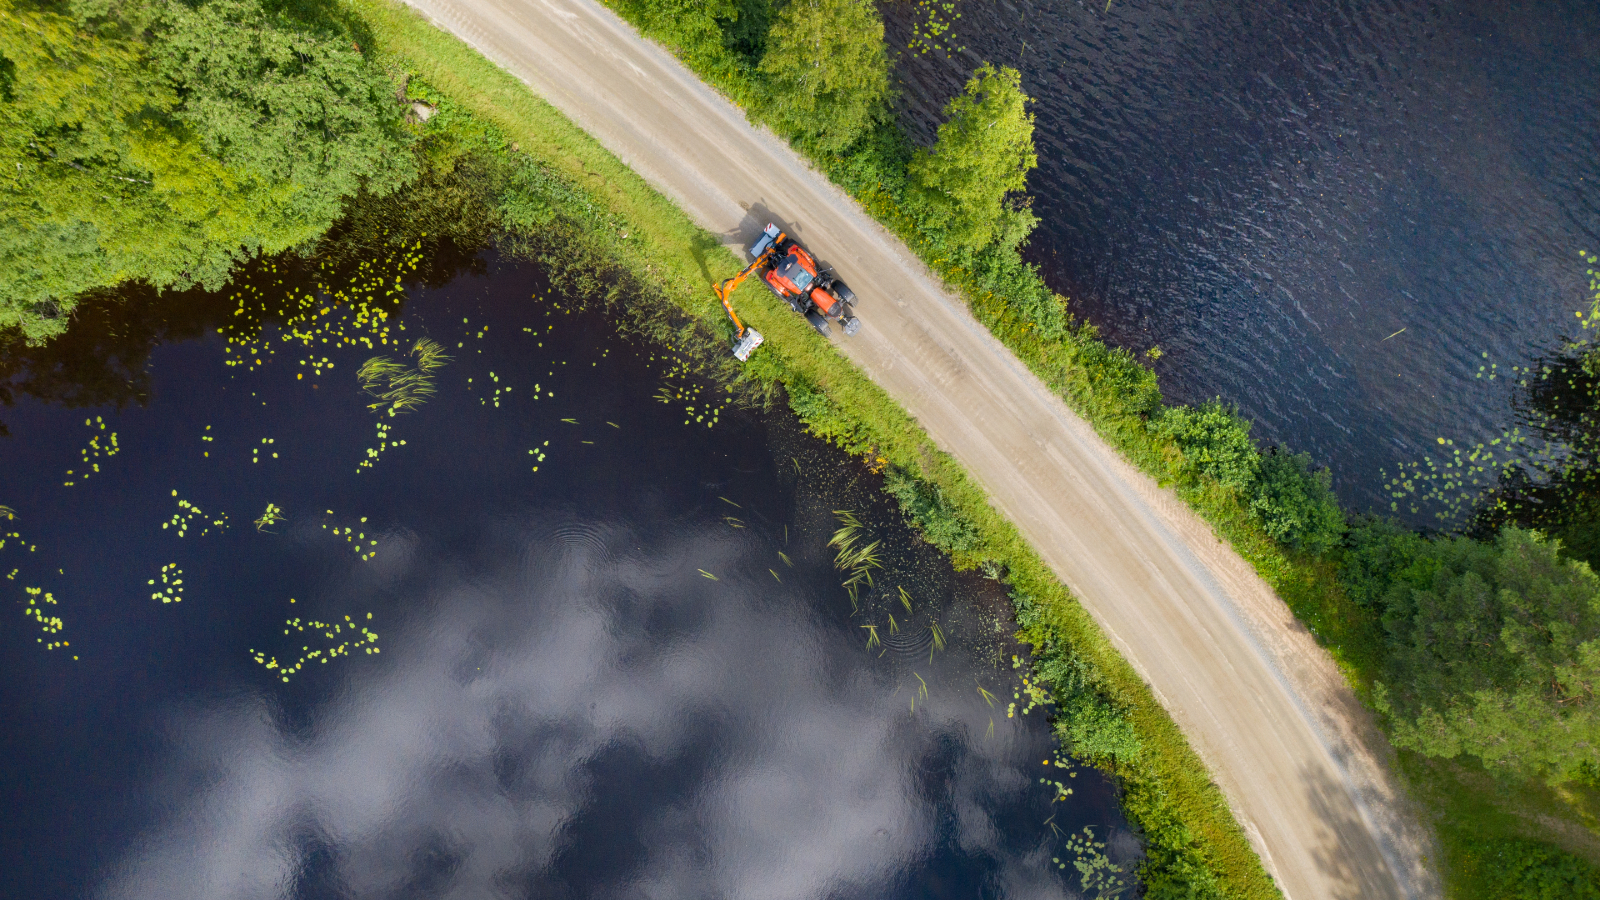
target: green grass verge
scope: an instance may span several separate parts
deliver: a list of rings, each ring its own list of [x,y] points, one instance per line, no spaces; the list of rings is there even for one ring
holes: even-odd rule
[[[1144,831],[1151,859],[1143,873],[1151,896],[1267,898],[1280,896],[1196,755],[1143,682],[1013,526],[991,508],[984,494],[952,459],[936,449],[908,414],[790,312],[757,288],[741,294],[741,309],[769,341],[739,374],[747,388],[766,394],[782,383],[810,430],[853,453],[881,461],[934,487],[975,537],[951,549],[958,566],[1001,565],[1018,598],[1024,637],[1034,646],[1042,669],[1070,667],[1088,674],[1084,688],[1112,704],[1132,727],[1140,750],[1131,756],[1095,760],[1118,779],[1128,817]],[[370,28],[387,61],[418,75],[462,111],[491,126],[525,156],[576,189],[597,208],[587,227],[603,231],[604,240],[591,240],[589,247],[673,304],[702,333],[728,334],[710,283],[736,271],[740,260],[601,146],[509,74],[408,9],[388,0],[349,0]]]

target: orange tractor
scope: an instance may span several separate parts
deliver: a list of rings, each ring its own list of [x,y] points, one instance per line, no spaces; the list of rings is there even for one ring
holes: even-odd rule
[[[735,327],[736,337],[733,353],[742,362],[764,340],[759,333],[743,324],[734,312],[729,299],[733,290],[751,274],[758,271],[767,287],[799,313],[822,335],[827,336],[832,332],[828,320],[836,320],[846,336],[853,335],[860,329],[860,320],[852,314],[856,298],[852,291],[829,270],[820,270],[812,255],[773,224],[768,224],[756,244],[749,248],[753,261],[740,273],[716,286],[715,291]]]

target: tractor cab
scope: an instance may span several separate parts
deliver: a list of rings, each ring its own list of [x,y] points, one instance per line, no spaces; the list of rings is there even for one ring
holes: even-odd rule
[[[797,248],[793,248],[789,255],[785,257],[779,265],[775,267],[770,277],[777,282],[778,286],[796,294],[805,293],[815,277],[814,260],[809,268],[801,258],[808,255]]]
[[[846,335],[853,335],[859,330],[860,322],[853,314],[854,293],[828,270],[820,270],[814,256],[770,223],[750,252],[758,262],[765,256],[769,260],[761,278],[769,289],[807,319],[818,332],[826,336],[831,332],[828,319],[836,320]]]

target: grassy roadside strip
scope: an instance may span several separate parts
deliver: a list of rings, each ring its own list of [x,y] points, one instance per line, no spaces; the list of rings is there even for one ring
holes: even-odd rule
[[[903,501],[919,490],[930,500],[916,521],[962,566],[1002,566],[1014,593],[1025,636],[1035,646],[1040,672],[1053,677],[1060,702],[1071,701],[1070,689],[1123,724],[1132,738],[1092,756],[1098,765],[1115,775],[1124,792],[1124,810],[1144,831],[1150,858],[1142,874],[1150,897],[1275,897],[1279,895],[1197,757],[1146,686],[1009,522],[994,512],[981,491],[952,459],[935,449],[911,418],[788,310],[752,287],[741,308],[770,341],[742,373],[757,393],[769,393],[782,383],[808,428],[853,453],[883,458],[902,477]],[[726,327],[708,285],[736,271],[738,260],[618,160],[518,81],[412,11],[388,0],[348,0],[372,30],[387,63],[420,76],[447,101],[490,126],[526,156],[593,203],[588,249],[604,267],[629,273],[638,284],[674,304],[700,333],[724,334]],[[941,540],[940,519],[957,525]]]

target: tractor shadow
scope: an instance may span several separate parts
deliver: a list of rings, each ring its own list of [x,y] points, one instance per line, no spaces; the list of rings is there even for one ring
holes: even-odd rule
[[[733,244],[742,261],[749,262],[748,250],[759,238],[763,230],[769,223],[775,225],[791,238],[806,246],[806,238],[803,225],[773,212],[762,199],[745,207],[745,214],[737,227],[721,236],[725,244]],[[832,270],[832,266],[820,256],[815,256],[819,271]],[[807,251],[815,252],[807,245]]]
[[[795,237],[799,236],[798,226],[773,214],[763,200],[752,204],[745,205],[745,214],[738,225],[733,230],[716,235],[702,234],[691,243],[690,251],[708,284],[715,284],[734,273],[729,271],[720,276],[714,276],[710,270],[709,255],[724,247],[732,250],[739,257],[741,266],[750,261],[748,250],[757,241],[766,225],[770,223],[776,225],[785,232]]]
[[[724,241],[738,244],[737,249],[743,259],[748,262],[748,250],[759,238],[766,225],[773,224],[790,236],[803,241],[803,226],[780,216],[772,211],[764,201],[758,201],[747,206],[741,222],[734,230],[723,235]]]

